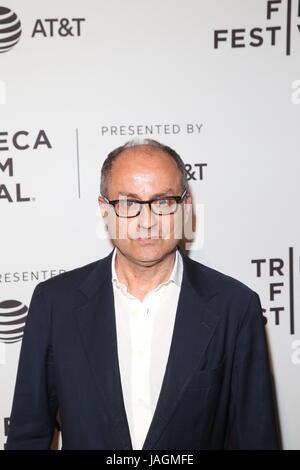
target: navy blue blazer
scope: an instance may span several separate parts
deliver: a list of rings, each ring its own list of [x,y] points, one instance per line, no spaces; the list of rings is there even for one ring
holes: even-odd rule
[[[183,277],[169,357],[157,406],[142,449],[188,449],[278,449],[271,382],[261,305],[257,294],[240,282],[190,259],[183,252]],[[83,267],[64,273],[37,285],[31,302],[21,350],[7,445],[7,449],[49,449],[55,426],[57,410],[61,413],[62,449],[85,449],[130,450],[132,446],[122,393],[118,357],[113,292],[111,278],[112,251],[107,257]]]

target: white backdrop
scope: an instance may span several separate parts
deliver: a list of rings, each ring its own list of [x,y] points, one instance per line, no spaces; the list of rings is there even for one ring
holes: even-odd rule
[[[110,243],[100,238],[101,224],[97,208],[100,167],[108,152],[133,137],[152,137],[175,148],[187,164],[194,201],[200,204],[196,216],[200,237],[190,253],[190,257],[241,280],[259,293],[264,308],[276,387],[284,449],[300,449],[300,301],[299,144],[300,90],[300,0],[269,1],[265,0],[91,0],[43,0],[0,0],[0,97],[0,448],[5,444],[21,341],[11,340],[22,334],[21,327],[36,283],[59,273],[88,263],[109,254]]]

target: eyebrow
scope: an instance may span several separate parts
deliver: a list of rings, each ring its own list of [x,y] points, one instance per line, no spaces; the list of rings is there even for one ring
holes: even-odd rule
[[[165,190],[154,194],[152,196],[150,199],[153,199],[161,196],[165,196],[169,194],[175,192],[170,188],[169,188]],[[120,191],[119,194],[119,196],[124,196],[133,198],[137,199],[141,199],[139,195],[135,193]]]

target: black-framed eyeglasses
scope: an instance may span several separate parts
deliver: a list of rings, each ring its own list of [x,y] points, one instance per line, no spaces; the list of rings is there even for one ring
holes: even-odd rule
[[[185,189],[181,196],[165,196],[145,201],[136,200],[124,198],[125,199],[112,200],[108,200],[105,196],[104,198],[105,202],[113,206],[116,214],[119,217],[130,218],[138,216],[141,212],[143,204],[148,204],[152,212],[157,215],[161,216],[174,214],[177,210],[179,203],[183,200],[187,193],[187,189]]]

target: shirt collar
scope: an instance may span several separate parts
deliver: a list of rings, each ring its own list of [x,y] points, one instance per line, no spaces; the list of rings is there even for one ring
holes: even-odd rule
[[[174,265],[170,276],[168,280],[158,285],[153,291],[158,291],[162,286],[167,285],[174,282],[180,289],[183,275],[183,263],[182,258],[177,247],[176,252]],[[123,292],[127,293],[127,287],[119,281],[116,273],[115,266],[115,260],[117,252],[117,248],[115,246],[113,253],[111,266],[112,276],[112,282],[118,287],[120,287]]]

